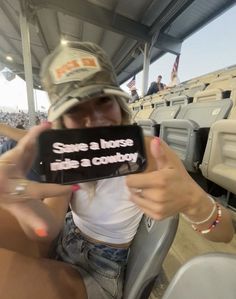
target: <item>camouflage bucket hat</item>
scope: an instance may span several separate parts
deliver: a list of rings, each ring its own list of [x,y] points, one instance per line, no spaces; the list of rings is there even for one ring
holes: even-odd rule
[[[125,100],[131,97],[119,87],[114,70],[106,53],[97,45],[89,42],[67,42],[67,45],[59,45],[43,62],[40,75],[43,87],[48,93],[51,104],[48,117],[49,121],[53,121],[61,117],[64,113],[80,103],[96,98],[104,96],[115,96],[121,108],[124,117],[128,120],[130,117],[130,112]]]

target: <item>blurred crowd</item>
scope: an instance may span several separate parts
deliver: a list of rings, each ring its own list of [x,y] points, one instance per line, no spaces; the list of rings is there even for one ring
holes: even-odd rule
[[[19,126],[24,128],[27,129],[29,128],[29,116],[26,112],[19,110],[19,112],[5,112],[1,110],[0,111],[0,123],[4,123],[9,125],[13,127],[15,127]],[[37,111],[36,114],[36,123],[42,122],[40,121],[42,120],[46,120],[47,118],[47,114],[44,112]],[[2,144],[7,138],[3,136],[0,136],[0,147]]]

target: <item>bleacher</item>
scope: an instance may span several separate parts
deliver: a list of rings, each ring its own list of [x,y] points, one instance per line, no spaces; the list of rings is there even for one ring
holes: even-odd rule
[[[6,124],[10,126],[15,127],[18,125],[20,125],[27,129],[30,127],[29,120],[29,116],[27,112],[20,110],[17,112],[15,111],[13,112],[9,110],[8,112],[7,109],[0,109],[0,123]],[[39,123],[40,121],[47,120],[47,115],[46,113],[41,111],[37,111],[35,115],[36,117],[36,123]],[[4,141],[8,140],[8,138],[0,135],[0,146],[2,145]]]
[[[133,114],[132,121],[143,128],[144,135],[155,136],[160,136],[176,153],[182,161],[190,175],[209,193],[216,197],[222,203],[234,209],[236,208],[236,65],[231,67],[198,77],[182,83],[174,87],[143,98],[130,105]]]

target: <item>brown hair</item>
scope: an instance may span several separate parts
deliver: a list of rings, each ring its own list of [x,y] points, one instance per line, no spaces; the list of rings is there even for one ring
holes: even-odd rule
[[[113,96],[116,100],[119,105],[121,110],[122,120],[121,125],[127,125],[131,123],[131,112],[124,98],[119,97],[117,96]],[[61,117],[54,121],[52,127],[55,129],[60,129],[65,128],[64,123],[63,125],[62,117]],[[48,113],[49,115],[50,113],[50,107]]]

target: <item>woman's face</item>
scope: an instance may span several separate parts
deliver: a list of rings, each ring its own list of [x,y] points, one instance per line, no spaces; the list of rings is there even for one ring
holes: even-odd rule
[[[93,99],[84,103],[79,104],[67,112],[62,118],[65,127],[69,129],[78,128],[87,128],[92,127],[107,126],[120,125],[122,121],[122,118],[120,106],[114,98],[104,97],[100,97],[102,98]]]

